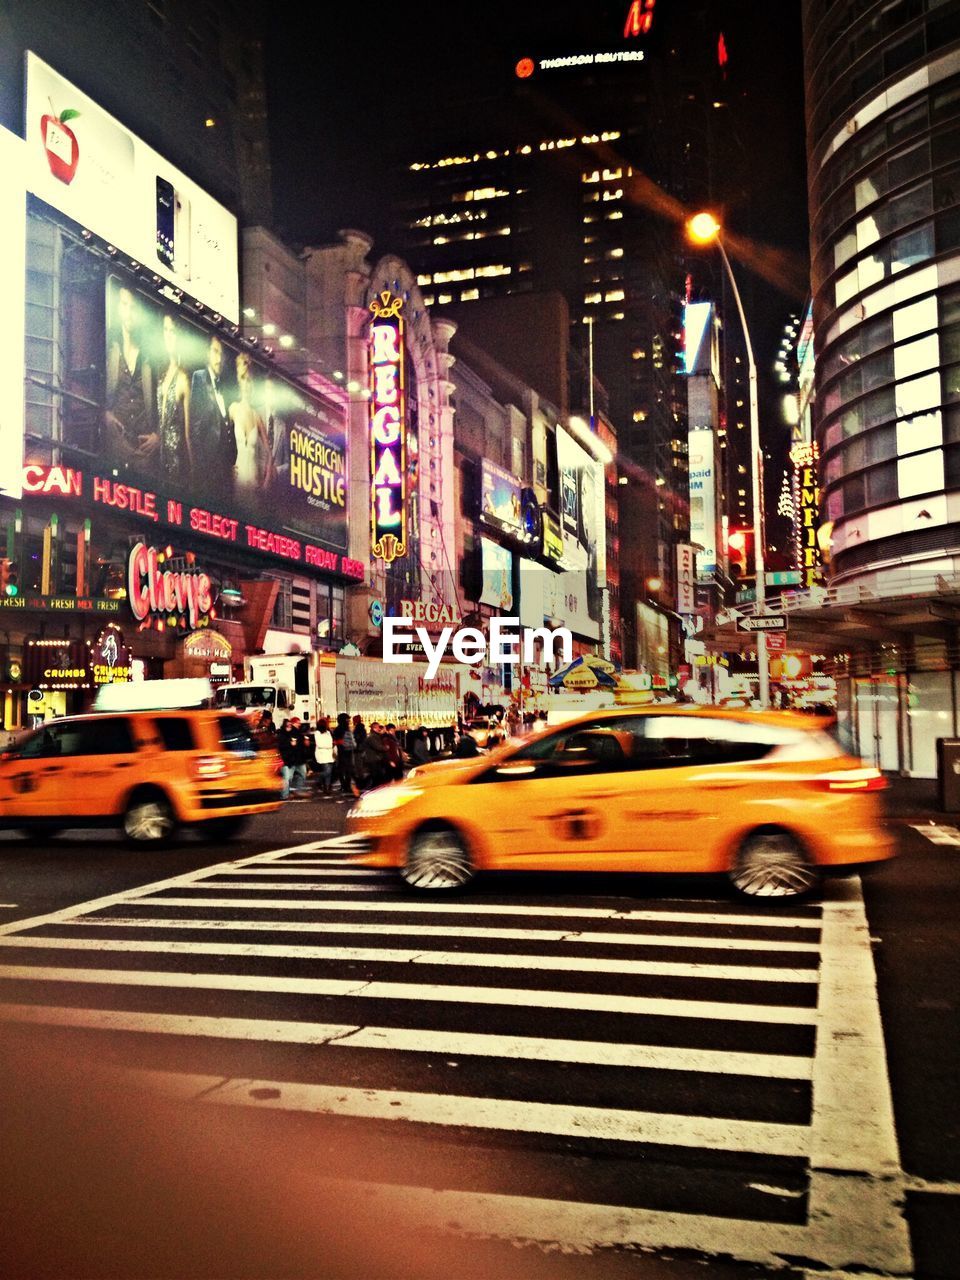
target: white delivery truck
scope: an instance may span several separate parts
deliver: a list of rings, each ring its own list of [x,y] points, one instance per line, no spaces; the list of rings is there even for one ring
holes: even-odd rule
[[[264,709],[271,711],[275,725],[279,728],[284,718],[296,716],[315,724],[321,715],[336,716],[335,657],[329,654],[311,653],[279,655],[255,655],[244,661],[246,681],[218,687],[215,697],[217,706],[229,707],[258,718]]]
[[[315,724],[319,716],[328,716],[332,723],[339,712],[361,716],[367,725],[377,720],[404,728],[448,728],[455,724],[469,668],[443,664],[432,680],[426,678],[424,663],[387,664],[378,658],[352,658],[316,653],[283,655],[257,655],[245,660],[245,682],[220,686],[216,691],[216,704],[258,717],[263,710],[270,710],[277,728],[285,717],[298,716]]]

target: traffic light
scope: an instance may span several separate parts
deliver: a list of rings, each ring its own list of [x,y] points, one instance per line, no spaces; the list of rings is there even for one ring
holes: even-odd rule
[[[0,562],[0,595],[14,597],[18,595],[19,589],[16,567],[8,558],[3,558]]]

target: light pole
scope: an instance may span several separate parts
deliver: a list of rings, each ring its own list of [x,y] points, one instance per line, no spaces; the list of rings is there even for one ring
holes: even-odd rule
[[[749,331],[740,295],[732,268],[720,236],[721,226],[710,213],[702,212],[689,219],[686,225],[688,238],[695,244],[705,245],[713,243],[719,250],[735,300],[741,323],[747,355],[752,485],[756,607],[758,615],[765,613],[765,571],[764,550],[765,544],[763,496],[763,458],[760,441],[757,381],[757,370]],[[761,630],[756,634],[759,686],[759,701],[762,708],[769,707],[769,662],[766,633]]]

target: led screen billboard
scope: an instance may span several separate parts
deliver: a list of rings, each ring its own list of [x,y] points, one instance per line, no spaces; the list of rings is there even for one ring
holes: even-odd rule
[[[556,438],[560,491],[560,511],[563,545],[563,567],[570,569],[587,569],[590,580],[598,587],[604,586],[606,581],[605,513],[604,473],[602,464],[590,455],[569,433],[557,427]]]
[[[24,392],[24,354],[26,199],[24,179],[24,142],[0,126],[0,171],[4,174],[0,187],[0,225],[3,229],[3,261],[4,306],[0,315],[0,495],[15,498],[20,497],[23,450]]]
[[[510,550],[486,538],[481,537],[482,589],[479,602],[496,607],[507,613],[513,608],[514,601],[513,588],[513,555]]]
[[[103,464],[117,477],[162,488],[165,493],[300,534],[337,550],[347,550],[345,426],[339,409],[278,376],[274,370],[189,321],[175,308],[166,308],[112,273],[106,282],[103,410],[98,449]]]
[[[482,459],[481,464],[481,521],[514,537],[519,537],[522,530],[522,509],[521,484],[510,473],[488,459]]]
[[[153,273],[232,322],[239,322],[238,234],[236,217],[42,60],[28,52],[26,103],[27,181],[30,191]]]

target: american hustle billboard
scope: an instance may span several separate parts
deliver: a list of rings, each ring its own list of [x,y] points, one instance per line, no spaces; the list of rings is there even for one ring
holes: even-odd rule
[[[278,376],[275,371],[186,319],[175,307],[165,307],[113,274],[106,280],[106,329],[103,406],[99,440],[99,456],[118,479],[162,488],[166,493],[258,523],[269,522],[284,533],[304,537],[341,552],[347,548],[345,431],[341,409]]]

